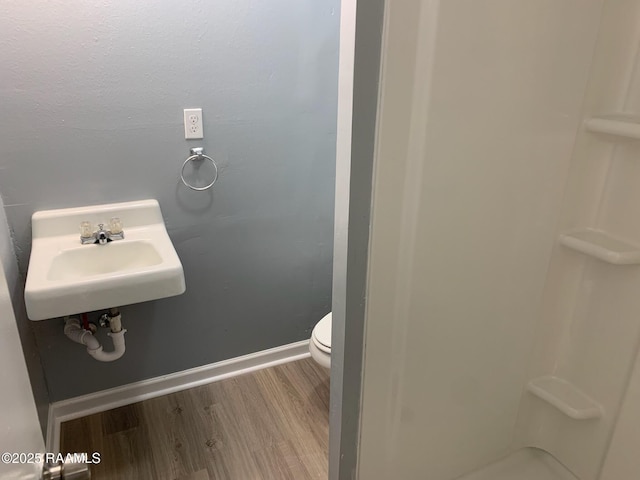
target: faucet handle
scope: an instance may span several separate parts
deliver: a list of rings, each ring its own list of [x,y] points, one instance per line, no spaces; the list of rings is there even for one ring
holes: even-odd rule
[[[117,217],[114,217],[110,219],[110,230],[112,234],[119,234],[122,232],[123,228],[121,220]]]
[[[101,223],[99,224],[98,225],[98,230],[100,231],[104,230],[104,225],[105,224]]]
[[[93,230],[91,222],[87,221],[83,221],[80,225],[81,237],[86,238],[92,237],[93,235]]]

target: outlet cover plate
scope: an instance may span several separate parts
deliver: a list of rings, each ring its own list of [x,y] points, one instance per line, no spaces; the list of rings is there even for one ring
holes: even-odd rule
[[[188,109],[184,109],[184,117],[185,139],[203,139],[203,127],[202,108],[190,108]]]

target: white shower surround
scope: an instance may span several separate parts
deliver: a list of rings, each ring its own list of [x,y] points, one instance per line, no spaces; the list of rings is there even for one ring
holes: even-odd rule
[[[634,369],[640,338],[640,268],[626,265],[611,265],[564,247],[557,241],[565,232],[593,228],[640,245],[640,219],[632,207],[640,201],[640,143],[585,131],[583,121],[615,112],[640,113],[639,1],[590,1],[428,0],[387,4],[371,234],[359,478],[427,478],[450,480],[528,445],[550,452],[582,480],[618,480],[640,472],[640,462],[624,451],[639,441],[627,422],[640,422],[640,373]],[[580,411],[581,395],[592,400],[595,407]],[[546,384],[555,392],[541,391]]]

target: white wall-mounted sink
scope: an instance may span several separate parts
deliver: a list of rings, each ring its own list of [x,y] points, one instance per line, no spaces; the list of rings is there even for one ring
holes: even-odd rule
[[[158,202],[154,199],[131,202],[35,212],[32,217],[33,240],[25,290],[25,299],[28,316],[32,320],[40,320],[147,301],[181,294],[186,290],[182,265],[167,233]],[[102,245],[95,244],[81,245],[79,227],[82,221],[90,221],[93,225],[108,224],[110,217],[119,217],[124,225],[125,238]]]

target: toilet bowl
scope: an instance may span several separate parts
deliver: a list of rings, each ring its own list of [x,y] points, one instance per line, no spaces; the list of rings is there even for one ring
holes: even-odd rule
[[[314,328],[309,343],[309,348],[311,356],[317,363],[326,368],[330,368],[331,342],[332,313],[330,312],[319,321]]]

